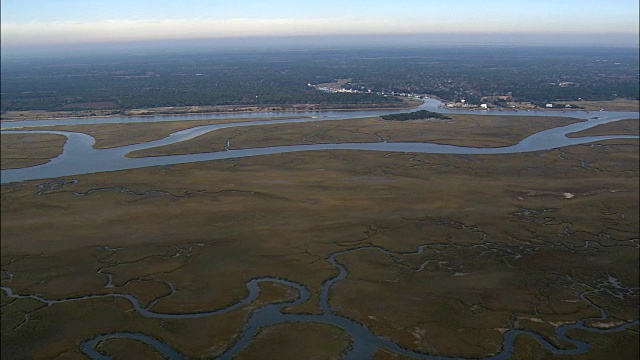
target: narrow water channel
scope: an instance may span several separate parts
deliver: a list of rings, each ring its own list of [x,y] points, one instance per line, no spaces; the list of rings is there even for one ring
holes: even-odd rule
[[[9,286],[1,286],[2,291],[10,298],[28,298],[42,302],[49,306],[67,302],[72,302],[105,297],[115,297],[127,299],[138,314],[151,318],[176,319],[192,319],[220,315],[250,304],[259,296],[261,282],[274,282],[297,290],[297,296],[292,300],[268,304],[253,311],[245,323],[235,344],[216,359],[232,359],[244,349],[263,327],[287,323],[321,323],[336,326],[346,332],[352,338],[352,346],[345,356],[345,360],[370,359],[381,348],[386,348],[392,352],[419,359],[439,360],[450,359],[468,359],[459,357],[423,354],[403,347],[388,339],[377,335],[364,325],[342,316],[333,310],[329,303],[329,293],[334,285],[348,276],[348,271],[338,260],[343,255],[364,250],[377,250],[389,255],[422,254],[426,245],[421,246],[413,253],[396,253],[380,247],[368,245],[341,251],[329,255],[326,259],[339,273],[323,284],[319,298],[322,314],[295,314],[283,313],[283,308],[302,304],[310,299],[311,293],[305,286],[299,283],[281,278],[265,277],[251,280],[245,284],[249,292],[245,298],[224,308],[201,312],[173,314],[155,312],[151,309],[161,298],[144,307],[135,296],[125,293],[96,294],[72,298],[51,300],[37,295],[15,294]],[[638,324],[638,319],[613,327],[605,329],[592,327],[585,324],[587,320],[597,320],[604,321],[608,319],[606,312],[587,298],[583,292],[579,297],[600,313],[598,317],[582,319],[576,322],[558,327],[555,332],[555,336],[569,344],[569,348],[559,348],[551,343],[548,339],[534,331],[512,328],[504,332],[501,352],[483,359],[500,360],[508,359],[513,352],[517,335],[533,336],[544,348],[555,354],[573,355],[586,353],[590,348],[589,343],[570,337],[567,333],[571,330],[579,329],[596,333],[608,333],[622,331]],[[96,346],[101,342],[109,339],[124,338],[140,341],[149,345],[169,359],[186,359],[184,355],[159,339],[141,333],[123,332],[116,332],[97,336],[84,342],[80,346],[83,353],[93,359],[111,359],[96,350]],[[162,298],[170,297],[176,291],[171,283],[172,292]]]

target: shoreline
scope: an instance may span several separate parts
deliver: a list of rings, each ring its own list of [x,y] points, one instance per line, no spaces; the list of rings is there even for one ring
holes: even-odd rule
[[[167,109],[162,107],[145,109],[135,109],[131,111],[139,111],[139,113],[115,113],[100,115],[92,115],[74,114],[62,115],[60,114],[49,116],[40,117],[36,116],[27,116],[28,111],[25,111],[25,116],[19,118],[15,117],[4,118],[0,118],[0,122],[12,122],[30,120],[56,120],[78,118],[102,118],[125,117],[147,117],[160,116],[183,115],[206,115],[229,114],[258,113],[276,112],[281,113],[287,112],[289,113],[323,111],[355,111],[378,110],[409,110],[414,109],[422,105],[422,101],[413,102],[407,101],[396,107],[390,106],[374,107],[376,106],[360,106],[363,104],[338,104],[347,107],[329,107],[316,104],[296,104],[286,105],[288,108],[281,108],[274,106],[263,106],[245,107],[237,110],[229,109],[202,111],[195,109],[191,111],[185,111],[184,108],[177,108],[176,111],[158,111],[153,109]],[[46,111],[34,110],[34,115],[42,114]],[[348,107],[351,105],[355,107]]]
[[[342,111],[340,112],[376,110],[414,110],[420,107],[426,99],[432,99],[444,104],[439,106],[437,110],[458,110],[482,113],[489,112],[521,112],[525,113],[548,112],[564,113],[568,111],[590,113],[598,113],[602,111],[616,112],[639,111],[625,106],[616,106],[619,100],[608,101],[612,107],[594,109],[588,106],[584,108],[536,108],[532,109],[518,108],[490,108],[486,109],[477,107],[448,107],[444,105],[445,101],[439,97],[426,95],[424,100],[412,99],[403,99],[403,103],[398,106],[362,106],[362,104],[338,104],[344,107],[329,107],[316,104],[291,104],[280,106],[254,106],[240,107],[232,105],[190,107],[177,107],[172,112],[170,107],[161,107],[145,109],[133,109],[123,114],[116,110],[104,110],[112,113],[91,115],[77,114],[55,114],[56,112],[49,116],[48,112],[41,110],[23,111],[9,111],[2,116],[6,116],[9,113],[19,113],[8,118],[0,118],[0,123],[9,123],[22,121],[37,120],[90,119],[125,117],[123,118],[144,117],[192,115],[214,115],[260,113],[289,113],[293,114],[303,112]],[[82,110],[88,112],[92,110]],[[37,115],[45,115],[41,117]]]
[[[628,99],[618,99],[606,101],[591,101],[571,102],[571,104],[579,103],[583,106],[577,108],[571,107],[572,108],[558,107],[548,108],[539,106],[533,107],[496,107],[496,106],[485,108],[473,105],[461,106],[446,106],[447,101],[438,98],[443,104],[442,109],[480,111],[520,111],[527,112],[544,111],[559,112],[572,111],[595,112],[605,111],[614,112],[640,112],[640,101]],[[566,101],[559,101],[558,104],[569,104],[570,102]]]

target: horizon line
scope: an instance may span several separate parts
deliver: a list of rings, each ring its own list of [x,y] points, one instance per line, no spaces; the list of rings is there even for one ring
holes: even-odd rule
[[[33,43],[12,43],[0,42],[0,48],[7,51],[18,50],[28,50],[34,48],[48,48],[63,47],[76,48],[102,46],[117,47],[123,47],[139,45],[193,45],[197,43],[215,45],[251,45],[252,42],[259,41],[262,47],[272,45],[312,46],[315,44],[300,44],[301,41],[318,41],[320,45],[329,45],[333,44],[337,46],[353,45],[359,41],[366,41],[369,46],[383,45],[388,46],[431,46],[435,45],[468,46],[580,46],[632,48],[640,48],[640,41],[638,34],[617,32],[580,34],[572,33],[542,33],[496,32],[476,33],[454,32],[450,33],[421,33],[337,34],[271,35],[251,35],[208,37],[170,38],[148,39],[112,39],[81,41]]]

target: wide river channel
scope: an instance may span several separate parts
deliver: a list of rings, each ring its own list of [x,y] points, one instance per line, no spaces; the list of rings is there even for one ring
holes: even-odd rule
[[[612,139],[638,138],[638,136],[616,135],[569,138],[565,135],[599,125],[624,119],[638,119],[638,112],[536,111],[489,111],[445,109],[438,100],[428,99],[417,109],[459,114],[481,114],[523,116],[564,116],[587,120],[582,122],[541,131],[525,138],[515,145],[495,148],[464,147],[420,142],[388,142],[294,145],[256,148],[195,154],[138,158],[126,158],[126,154],[132,151],[157,147],[191,139],[216,129],[247,126],[265,126],[275,124],[348,119],[378,116],[383,114],[405,112],[405,110],[290,112],[270,112],[260,113],[90,118],[8,122],[1,123],[2,133],[51,133],[63,135],[68,138],[61,155],[42,165],[20,169],[1,170],[1,179],[3,183],[154,166],[315,150],[363,150],[372,151],[459,154],[505,154],[545,150]],[[389,250],[372,246],[363,246],[330,254],[325,260],[338,270],[338,275],[326,281],[321,288],[320,299],[322,314],[290,314],[281,312],[283,308],[303,303],[310,298],[310,292],[304,285],[285,279],[266,277],[252,280],[247,283],[248,295],[238,302],[225,308],[205,312],[172,314],[155,312],[151,309],[159,299],[145,307],[133,295],[125,293],[96,294],[74,298],[50,299],[34,294],[15,294],[9,285],[0,287],[7,296],[13,298],[30,298],[54,307],[58,303],[79,301],[103,297],[115,297],[128,299],[134,311],[145,317],[189,319],[219,315],[249,304],[259,296],[261,282],[274,282],[296,289],[299,296],[289,301],[269,304],[254,310],[247,320],[235,344],[221,355],[218,359],[231,359],[245,348],[262,327],[284,323],[311,322],[329,324],[343,329],[352,339],[352,345],[344,359],[370,359],[381,346],[395,353],[421,359],[453,359],[454,357],[422,354],[402,347],[390,340],[375,334],[365,326],[339,315],[330,307],[328,299],[331,287],[347,276],[347,269],[336,260],[340,255],[355,251],[374,250],[393,255]],[[164,139],[133,145],[107,149],[94,149],[95,138],[85,134],[61,131],[30,131],[27,127],[60,125],[202,120],[219,119],[221,124],[200,126],[174,133]],[[569,330],[578,329],[599,333],[622,331],[638,324],[636,320],[605,329],[586,325],[587,320],[607,320],[606,312],[587,298],[584,292],[580,298],[598,311],[601,316],[559,326],[556,330],[556,337],[570,345],[566,348],[558,348],[540,334],[527,330],[512,328],[504,332],[501,352],[485,359],[508,359],[513,353],[516,336],[523,334],[533,337],[544,347],[554,354],[579,354],[587,352],[591,346],[586,342],[566,335]],[[116,338],[128,338],[148,344],[170,359],[185,359],[184,355],[160,340],[141,333],[118,332],[98,336],[81,343],[81,351],[93,359],[110,359],[95,349],[101,341]],[[301,117],[288,119],[223,123],[223,119],[283,117],[293,115]],[[166,282],[172,291],[169,296],[177,291],[173,284]],[[425,246],[420,246],[415,253],[423,253]]]
[[[428,110],[441,112],[521,116],[563,116],[583,119],[587,121],[541,131],[522,140],[517,144],[505,147],[481,148],[446,145],[423,142],[391,142],[320,144],[312,144],[264,147],[193,154],[131,158],[124,156],[129,152],[162,146],[188,140],[212,131],[225,128],[253,126],[265,126],[276,124],[348,119],[378,116],[385,114],[403,112],[407,110],[346,111],[292,112],[274,112],[231,114],[122,117],[91,118],[6,122],[1,123],[2,133],[49,133],[62,135],[68,138],[61,155],[42,165],[26,168],[1,170],[1,183],[76,175],[81,174],[156,166],[294,152],[320,150],[366,150],[370,151],[461,154],[504,154],[537,151],[610,139],[633,138],[638,136],[615,135],[568,138],[566,134],[583,130],[602,124],[624,119],[638,118],[637,112],[536,111],[499,111],[457,110],[442,108],[442,102],[428,98],[417,110]],[[132,145],[106,149],[94,149],[95,139],[87,134],[63,131],[25,130],[32,126],[43,126],[87,124],[156,122],[163,121],[215,119],[264,118],[291,116],[293,114],[301,118],[254,121],[199,126],[176,132],[163,139]]]

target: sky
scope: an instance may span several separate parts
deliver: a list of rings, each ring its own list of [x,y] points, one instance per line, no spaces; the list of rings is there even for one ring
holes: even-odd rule
[[[458,44],[466,42],[495,44],[504,43],[578,45],[638,46],[639,0],[436,0],[316,0],[312,1],[294,0],[106,0],[0,0],[1,27],[0,34],[2,47],[57,45],[193,39],[226,39],[280,37],[321,37],[364,36],[374,40],[374,35],[405,36],[410,39]]]

